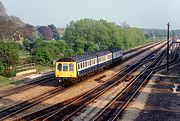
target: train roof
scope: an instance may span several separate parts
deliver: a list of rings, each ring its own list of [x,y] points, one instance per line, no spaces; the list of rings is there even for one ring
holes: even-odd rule
[[[70,58],[74,59],[74,61],[78,62],[90,59],[98,57],[93,53],[86,53],[82,55],[73,56]]]
[[[86,53],[82,55],[77,55],[65,58],[62,58],[57,61],[58,62],[78,62],[90,59],[98,57],[97,56],[97,55],[93,53]]]
[[[77,55],[65,58],[60,58],[62,59],[57,60],[57,62],[79,62],[90,59],[96,58],[98,56],[102,56],[110,53],[113,52],[119,51],[121,49],[115,48],[112,48],[108,49],[101,51],[96,52],[86,53],[82,55]]]
[[[121,49],[114,47],[108,49],[112,52],[116,52],[121,50]]]
[[[97,56],[101,56],[105,55],[109,53],[110,53],[112,52],[108,50],[105,50],[96,52],[93,53]]]

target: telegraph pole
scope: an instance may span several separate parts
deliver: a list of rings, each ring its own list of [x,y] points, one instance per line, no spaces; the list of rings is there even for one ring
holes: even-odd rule
[[[167,36],[167,71],[169,71],[169,29],[170,25],[168,21],[167,27],[168,25]]]
[[[172,32],[172,41],[175,42],[175,34],[173,29]]]

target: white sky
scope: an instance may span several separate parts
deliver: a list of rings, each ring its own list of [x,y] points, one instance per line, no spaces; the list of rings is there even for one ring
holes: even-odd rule
[[[103,19],[120,24],[124,22],[128,23],[130,26],[144,28],[156,28],[165,29],[168,21],[171,25],[171,29],[180,29],[180,0],[1,0],[5,7],[8,14],[17,16],[25,22],[30,24],[37,25],[43,25],[54,24],[58,27],[65,27],[69,22],[73,20],[77,20],[82,18]]]

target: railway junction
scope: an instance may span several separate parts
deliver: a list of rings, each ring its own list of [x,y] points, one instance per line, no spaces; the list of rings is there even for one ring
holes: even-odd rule
[[[179,66],[180,68],[180,47],[179,43],[171,42],[170,47],[171,54],[170,52],[169,62],[170,70],[166,71],[166,41],[162,41],[150,44],[124,52],[123,60],[119,65],[94,75],[87,79],[69,87],[61,87],[55,79],[53,72],[45,76],[26,83],[10,89],[5,89],[0,92],[0,120],[17,120],[15,121],[26,120],[66,120],[82,121],[89,120],[121,120],[128,121],[135,120],[139,121],[144,120],[144,121],[151,120],[170,120],[177,121],[180,117],[180,91],[179,87],[180,73]]]

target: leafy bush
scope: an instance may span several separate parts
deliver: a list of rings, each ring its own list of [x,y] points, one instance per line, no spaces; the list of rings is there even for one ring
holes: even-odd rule
[[[0,60],[0,75],[4,73],[5,69],[3,64]]]
[[[13,69],[4,70],[6,71],[2,74],[7,77],[12,77],[16,76],[16,71],[14,67]]]
[[[55,59],[57,52],[57,48],[53,47],[51,48],[45,47],[41,47],[43,48],[38,48],[33,51],[32,56],[32,60],[36,63],[43,65],[51,65],[51,64],[53,60],[54,59]]]
[[[125,24],[121,26],[117,25],[114,23],[108,22],[104,20],[103,20],[82,19],[75,22],[73,21],[66,27],[65,32],[63,38],[65,40],[55,41],[45,41],[41,40],[33,41],[24,41],[24,48],[29,49],[27,50],[32,50],[32,54],[31,52],[32,57],[30,61],[33,62],[43,65],[51,65],[53,60],[55,60],[59,58],[70,56],[74,54],[82,54],[86,52],[94,52],[94,51],[106,49],[110,47],[118,47],[123,49],[124,50],[146,43],[146,41],[144,35],[142,31],[136,28],[132,28]],[[45,30],[48,28],[46,27],[42,27],[38,29],[40,30]],[[48,26],[53,30],[55,29],[53,25]],[[55,35],[56,31],[53,35],[54,37]],[[49,39],[51,38],[50,36]]]
[[[66,42],[62,40],[60,41],[48,41],[50,42],[43,41],[39,41],[41,40],[34,42],[34,48],[32,52],[32,55],[31,62],[33,62],[43,65],[52,65],[54,59],[55,60],[59,58],[72,55],[73,53],[72,49],[70,48]]]
[[[19,58],[19,54],[20,48],[19,44],[14,42],[9,41],[3,42],[5,41],[0,41],[0,56],[1,54],[0,59],[0,74],[10,77],[13,76],[15,76],[15,72],[16,73],[14,68],[15,66],[18,62]]]
[[[6,68],[10,67],[15,66],[16,63],[18,62],[19,56],[20,47],[19,44],[18,44],[14,42],[7,42],[1,41],[0,44],[0,56],[1,54],[0,59],[0,61],[4,64],[5,68]]]

